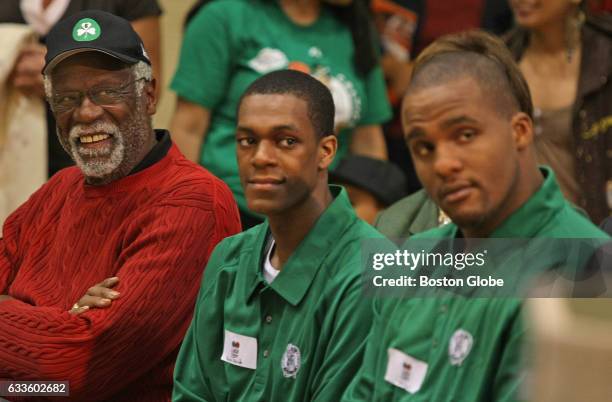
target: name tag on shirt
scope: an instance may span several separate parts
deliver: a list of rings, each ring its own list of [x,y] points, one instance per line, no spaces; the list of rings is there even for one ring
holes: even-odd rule
[[[224,330],[224,345],[221,360],[234,365],[250,369],[256,369],[257,365],[257,338],[246,336],[235,333],[228,330]]]
[[[399,350],[392,348],[388,348],[388,361],[384,379],[388,382],[413,394],[420,390],[425,378],[428,367],[427,363],[406,354]]]

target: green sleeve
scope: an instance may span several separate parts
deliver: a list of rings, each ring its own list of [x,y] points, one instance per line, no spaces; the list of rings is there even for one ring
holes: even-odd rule
[[[380,65],[376,65],[367,75],[365,83],[365,101],[362,105],[362,114],[358,125],[361,126],[377,124],[382,124],[391,118],[392,112],[388,100],[383,74]]]
[[[502,353],[500,361],[494,382],[494,397],[491,399],[496,402],[517,402],[521,400],[521,389],[524,385],[523,383],[525,373],[524,358],[524,345],[526,334],[524,326],[522,308],[519,308],[506,335],[507,342]]]
[[[222,333],[212,333],[216,330],[207,324],[210,316],[215,316],[217,312],[216,306],[211,306],[209,295],[219,269],[223,265],[224,257],[224,242],[221,242],[213,251],[205,270],[192,321],[181,346],[174,371],[174,382],[172,402],[211,402],[216,400],[214,396],[209,375],[215,372],[209,366],[211,349],[209,345],[216,343],[205,340],[204,334],[211,338],[222,337]]]
[[[182,45],[178,66],[172,81],[171,86],[178,96],[212,110],[219,104],[224,97],[229,83],[231,71],[233,48],[230,21],[233,9],[228,2],[221,1],[210,3],[203,7],[188,26]]]
[[[336,317],[332,335],[327,344],[326,358],[315,379],[311,401],[316,402],[338,401],[361,365],[368,332],[371,325],[372,317],[371,299],[364,298],[362,294],[360,278],[356,278],[347,290],[339,307],[336,312]]]
[[[375,376],[376,368],[380,360],[380,355],[383,351],[382,342],[382,331],[385,325],[381,321],[380,315],[377,306],[379,300],[375,299],[373,305],[374,319],[367,340],[363,360],[358,372],[354,376],[352,381],[342,396],[342,402],[355,402],[360,401],[365,402],[369,402],[373,400],[375,384]]]

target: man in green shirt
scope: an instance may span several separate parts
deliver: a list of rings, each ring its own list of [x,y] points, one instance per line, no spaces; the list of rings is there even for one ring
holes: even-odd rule
[[[328,168],[336,153],[337,139],[333,134],[334,104],[329,90],[316,79],[298,71],[284,70],[271,73],[256,80],[243,95],[239,104],[236,136],[239,171],[249,208],[268,217],[266,222],[238,235],[226,239],[216,247],[206,269],[193,320],[180,352],[175,371],[173,401],[338,401],[360,365],[366,338],[371,322],[371,302],[361,296],[360,265],[360,239],[382,237],[372,228],[355,216],[345,191],[340,187],[328,186]]]
[[[453,222],[411,238],[546,238],[604,238],[605,234],[574,210],[561,194],[552,170],[538,168],[533,149],[532,106],[528,87],[511,56],[499,40],[483,33],[471,32],[441,38],[424,51],[415,62],[412,80],[403,104],[402,114],[404,131],[417,173],[428,194]],[[525,330],[521,316],[521,301],[515,298],[466,298],[441,292],[439,297],[401,299],[377,298],[374,302],[374,321],[361,368],[343,397],[342,401],[456,401],[483,402],[516,400],[521,382],[521,347]]]

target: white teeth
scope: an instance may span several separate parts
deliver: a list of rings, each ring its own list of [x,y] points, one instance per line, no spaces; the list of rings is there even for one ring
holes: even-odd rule
[[[82,136],[79,138],[81,143],[89,143],[98,142],[106,139],[110,137],[108,134],[98,134],[94,135],[88,135]]]

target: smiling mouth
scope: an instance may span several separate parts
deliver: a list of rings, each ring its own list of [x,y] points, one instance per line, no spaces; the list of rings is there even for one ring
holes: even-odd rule
[[[249,186],[255,189],[260,190],[272,190],[277,188],[285,182],[281,179],[271,178],[255,178],[257,179],[252,179],[247,182]]]
[[[93,144],[101,142],[111,138],[111,135],[107,134],[94,134],[90,135],[83,135],[79,137],[79,143],[82,144]]]

